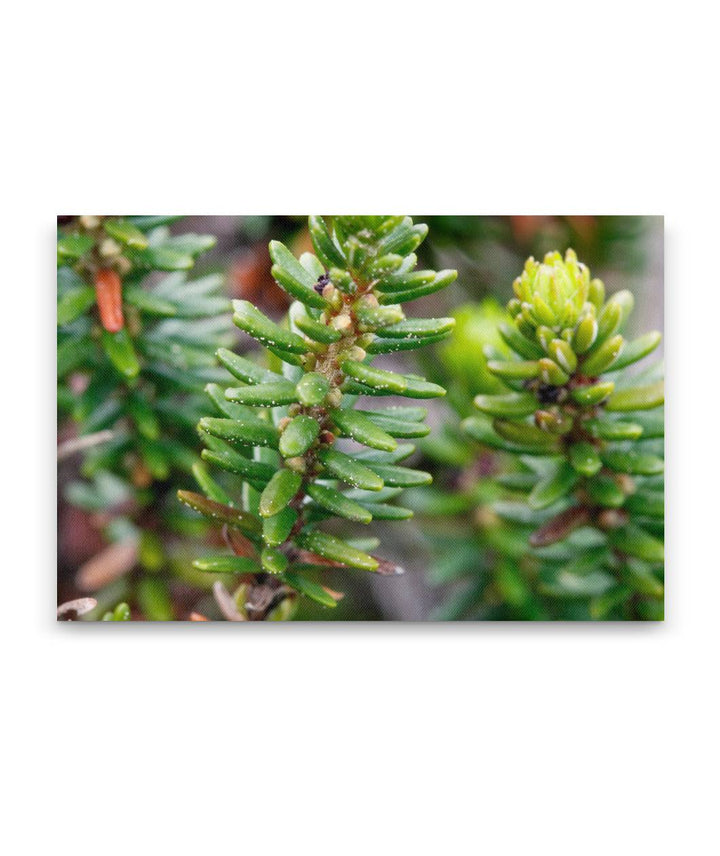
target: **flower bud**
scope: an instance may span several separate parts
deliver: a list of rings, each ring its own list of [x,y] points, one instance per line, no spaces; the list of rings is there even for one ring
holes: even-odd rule
[[[342,392],[337,388],[332,388],[328,393],[326,397],[326,401],[329,407],[333,408],[337,408],[340,406],[342,399]]]
[[[111,238],[105,238],[100,244],[98,250],[100,255],[107,258],[121,255],[121,247],[116,241]]]
[[[285,459],[285,465],[292,470],[300,474],[305,474],[307,467],[306,461],[303,457],[299,456]]]
[[[333,328],[342,333],[350,329],[352,325],[352,321],[349,315],[345,313],[343,313],[331,319],[330,324]]]
[[[569,379],[569,375],[552,360],[548,358],[542,358],[538,361],[540,377],[542,381],[546,384],[554,386],[563,386]]]
[[[522,316],[527,324],[536,327],[543,325],[553,328],[558,332],[561,327],[573,326],[588,297],[590,284],[588,269],[577,262],[576,254],[569,249],[564,260],[558,252],[547,253],[542,263],[535,261],[532,257],[527,260],[523,274],[512,284],[517,300],[522,301]],[[512,315],[518,317],[517,303],[513,303]]]

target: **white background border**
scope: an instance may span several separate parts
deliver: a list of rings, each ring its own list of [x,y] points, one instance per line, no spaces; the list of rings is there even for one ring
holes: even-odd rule
[[[707,3],[497,3],[274,3],[252,13],[222,2],[66,2],[16,5],[5,11],[2,69],[6,150],[3,160],[3,541],[4,767],[6,823],[0,833],[9,853],[324,853],[664,854],[717,852],[717,782],[718,460],[707,450],[718,441],[718,173],[717,28]],[[56,626],[54,622],[54,215],[95,209],[144,213],[266,213],[349,210],[454,213],[665,213],[668,389],[668,620],[663,625],[545,626]]]

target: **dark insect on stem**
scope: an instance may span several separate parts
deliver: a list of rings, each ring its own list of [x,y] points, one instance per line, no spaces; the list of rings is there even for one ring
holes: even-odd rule
[[[542,403],[557,403],[563,390],[563,387],[554,386],[546,384],[540,384],[537,389],[538,400]]]
[[[330,277],[328,272],[326,272],[320,276],[314,286],[314,290],[319,294],[321,294],[326,285],[330,282]]]

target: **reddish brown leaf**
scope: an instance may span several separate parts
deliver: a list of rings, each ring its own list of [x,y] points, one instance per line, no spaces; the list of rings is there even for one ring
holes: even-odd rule
[[[95,283],[96,297],[102,326],[107,332],[116,333],[124,327],[124,322],[122,302],[122,282],[117,272],[111,269],[101,269],[95,273]]]
[[[241,557],[254,558],[258,558],[257,550],[249,540],[234,528],[224,525],[222,529],[223,538],[228,547],[233,550],[234,554]]]
[[[582,506],[575,506],[560,513],[548,521],[531,535],[529,539],[530,546],[541,547],[555,543],[564,539],[576,529],[590,522],[590,513],[588,509]]]

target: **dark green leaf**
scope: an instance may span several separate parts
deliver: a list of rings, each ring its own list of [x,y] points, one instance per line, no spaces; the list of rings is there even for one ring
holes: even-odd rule
[[[397,447],[397,443],[392,436],[377,425],[360,411],[335,409],[331,411],[329,415],[335,425],[344,436],[350,437],[367,446],[386,451],[394,451]]]
[[[371,571],[377,570],[378,562],[375,558],[353,547],[341,539],[327,533],[316,531],[302,533],[296,537],[296,543],[303,548],[312,552],[325,559],[344,565]]]
[[[83,285],[76,288],[66,291],[58,301],[57,308],[57,326],[67,325],[86,312],[89,308],[95,304],[96,298],[95,291],[91,286]]]
[[[577,482],[579,476],[568,463],[562,461],[554,473],[543,479],[534,487],[528,497],[528,502],[532,509],[542,509],[548,507],[569,494]]]
[[[318,458],[325,466],[330,473],[351,486],[371,491],[378,491],[382,489],[384,484],[382,479],[372,470],[351,457],[345,454],[332,449],[321,449],[318,453]]]
[[[318,421],[306,415],[301,414],[293,418],[280,435],[279,449],[284,458],[290,458],[303,455],[313,444],[318,436],[320,428]]]
[[[315,483],[310,483],[307,488],[307,492],[316,503],[333,514],[357,522],[368,523],[372,520],[372,516],[364,507],[335,489]]]
[[[241,329],[266,346],[273,346],[293,354],[304,354],[307,349],[306,343],[300,336],[278,326],[259,311],[250,302],[243,300],[233,300],[232,303],[234,311],[233,322]]]
[[[127,220],[119,218],[107,219],[103,222],[103,230],[110,236],[121,243],[135,249],[145,249],[148,245],[148,241],[146,237],[135,224]]]
[[[103,348],[108,357],[117,370],[126,378],[131,379],[136,378],[140,371],[140,366],[131,340],[127,330],[123,328],[115,333],[111,333],[105,330],[102,331],[101,340]]]
[[[274,474],[263,491],[260,500],[259,510],[262,517],[271,517],[282,511],[296,495],[302,483],[302,478],[298,473],[283,467]]]

